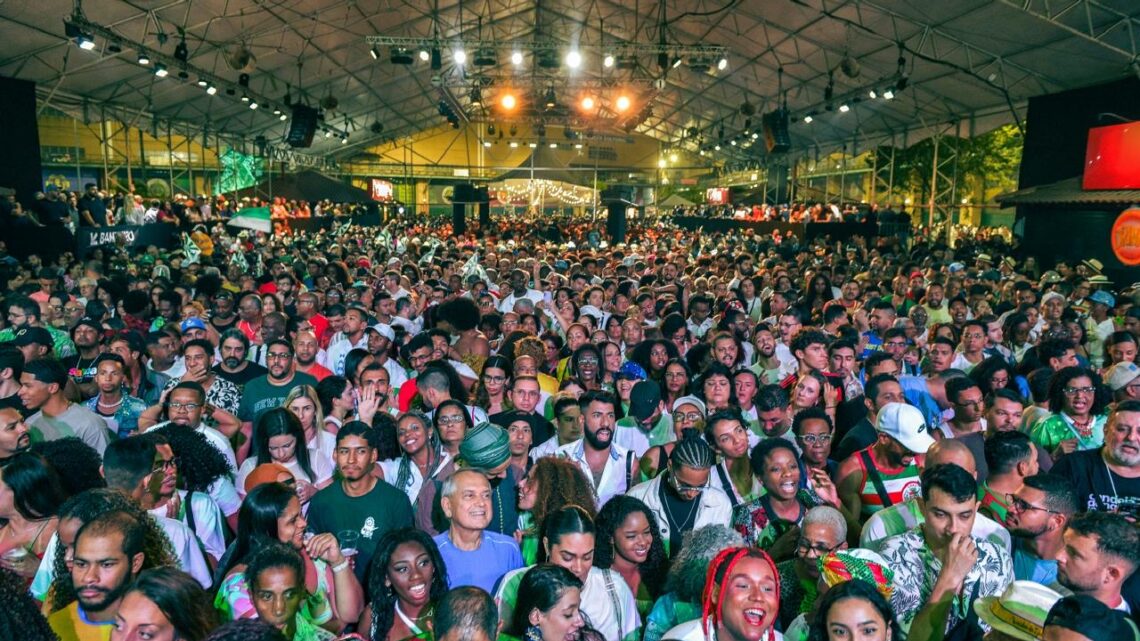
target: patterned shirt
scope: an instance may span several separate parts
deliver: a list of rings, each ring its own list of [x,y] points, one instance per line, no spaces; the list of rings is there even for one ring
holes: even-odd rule
[[[1005,527],[1010,507],[1004,503],[1004,498],[994,494],[988,484],[983,482],[978,491],[979,505],[979,512],[982,512]]]
[[[884,542],[880,552],[894,572],[894,591],[891,601],[904,634],[908,633],[917,614],[927,603],[942,569],[942,561],[928,548],[920,530],[913,530],[904,534],[893,537]],[[1000,596],[1013,579],[1014,575],[1010,554],[987,540],[974,537],[978,553],[977,562],[967,574],[960,592],[954,597],[945,622],[945,631],[966,618],[971,599],[992,596]]]
[[[113,415],[107,416],[100,413],[98,403],[101,396],[97,395],[87,400],[84,404],[87,408],[96,413],[107,423],[109,429],[116,433],[119,438],[125,438],[132,435],[138,431],[138,418],[148,407],[147,403],[142,399],[129,395],[124,392],[119,405]]]
[[[1059,446],[1062,441],[1077,438],[1077,451],[1097,449],[1103,444],[1105,427],[1107,416],[1102,414],[1091,418],[1091,434],[1087,438],[1079,435],[1070,418],[1062,412],[1040,421],[1033,426],[1030,435],[1033,442],[1051,453]]]
[[[241,393],[234,383],[219,376],[215,376],[214,381],[206,392],[205,402],[236,416],[238,412],[241,400]],[[181,377],[169,379],[164,388],[170,390],[181,382]]]
[[[921,494],[920,474],[917,466],[914,462],[904,467],[893,469],[880,469],[875,465],[870,447],[854,454],[864,474],[864,481],[859,492],[861,504],[861,519],[865,520],[874,513],[887,507],[880,496],[868,467],[873,465],[878,473],[886,493],[892,505],[896,505]]]

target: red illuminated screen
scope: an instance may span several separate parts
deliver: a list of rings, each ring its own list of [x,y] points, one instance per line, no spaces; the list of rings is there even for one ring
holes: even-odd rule
[[[1089,132],[1083,181],[1082,185],[1085,190],[1130,189],[1140,188],[1140,121],[1124,124],[1093,128]]]
[[[372,197],[374,200],[383,202],[391,200],[393,195],[393,187],[390,182],[373,178],[371,181],[371,187]]]
[[[725,188],[709,188],[706,192],[706,200],[708,204],[719,205],[727,204],[729,201],[729,189]]]

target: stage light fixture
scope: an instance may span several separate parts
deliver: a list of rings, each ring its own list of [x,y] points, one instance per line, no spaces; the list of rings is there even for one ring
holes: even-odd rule
[[[154,73],[156,77],[163,78],[168,75],[168,71],[165,64],[160,62],[155,64],[155,69]]]
[[[721,146],[718,144],[717,143],[714,147],[714,148],[716,151],[720,151],[721,150]]]
[[[198,86],[199,86],[204,88],[208,86],[208,81],[203,78],[199,78],[197,82]]]
[[[484,141],[483,145],[485,148],[489,148],[492,146],[492,142],[490,141]]]
[[[894,92],[892,89],[888,89],[884,91],[883,96],[886,100],[891,100],[895,97]]]
[[[517,141],[511,141],[509,144],[510,148],[516,148],[519,146]]]
[[[736,139],[732,139],[729,143],[733,146],[737,146],[737,144],[738,144]]]
[[[596,105],[595,99],[591,96],[586,96],[580,101],[580,106],[583,111],[593,111]]]
[[[675,56],[672,61],[671,66],[671,68],[675,69],[680,66],[682,62],[682,58],[679,56]]]
[[[343,134],[340,139],[340,141],[342,145],[347,144],[348,140],[348,136],[347,134]]]
[[[288,116],[286,114],[282,113],[281,115],[280,113],[279,120],[283,122],[284,122],[288,120]]]
[[[424,49],[420,49],[418,53],[419,59],[423,62],[429,61],[430,57],[428,50]]]
[[[728,61],[726,57],[723,57],[718,60],[717,65],[717,69],[721,71],[725,70],[728,65]]]
[[[274,108],[273,110],[273,114],[276,115],[281,115],[282,113],[281,109],[279,108]]]
[[[511,55],[511,61],[513,65],[518,66],[523,65],[523,54],[518,51],[514,51]]]
[[[842,113],[847,113],[850,109],[849,105],[845,103],[839,106],[839,111]]]
[[[471,89],[470,95],[470,104],[474,107],[480,107],[482,104],[482,97],[480,88],[476,86]]]
[[[537,143],[533,142],[529,143],[528,142],[528,147],[532,149],[537,148]]]
[[[392,64],[405,65],[409,65],[413,64],[414,60],[411,50],[401,47],[392,48],[390,54],[390,61]],[[373,47],[373,53],[374,57],[378,56],[378,52]]]
[[[76,39],[77,45],[80,49],[88,51],[95,49],[95,43],[92,37],[87,34],[80,34]]]
[[[546,91],[544,97],[544,102],[546,109],[554,109],[557,105],[557,100],[554,88],[551,85]]]
[[[582,62],[582,57],[580,52],[576,50],[570,50],[565,57],[565,63],[569,68],[574,69],[579,68]]]
[[[661,168],[666,168],[667,166],[667,162],[665,158],[660,158],[658,162],[658,167]]]
[[[212,96],[216,94],[217,92],[217,88],[213,85],[212,84],[207,87],[206,92],[207,94]]]
[[[138,64],[143,65],[150,65],[150,59],[148,54],[140,52],[137,59]]]
[[[181,40],[174,50],[174,57],[177,61],[185,63],[188,61],[189,52],[185,40]]]
[[[617,112],[624,112],[629,110],[631,106],[631,101],[629,97],[623,94],[616,99],[615,105]]]
[[[473,60],[473,65],[484,67],[489,66],[493,66],[497,64],[497,56],[496,51],[492,48],[481,48],[476,51]]]
[[[249,105],[249,109],[254,110],[258,109],[258,103],[255,101],[250,101]]]
[[[873,88],[869,90],[868,94],[869,96],[872,100],[877,98],[878,96],[877,91]]]
[[[440,70],[442,67],[442,55],[440,49],[436,48],[432,48],[430,52],[430,68],[433,70]]]
[[[326,130],[325,133],[325,138],[331,138],[332,136],[332,131],[330,130]]]
[[[607,68],[612,68],[615,63],[615,58],[613,54],[607,52],[603,59],[603,66]]]
[[[370,54],[374,61],[379,59],[379,54],[378,50],[374,45],[370,50]]]
[[[556,149],[558,146],[558,144],[554,142],[548,144],[551,149]]]
[[[513,111],[517,106],[517,99],[513,93],[507,92],[500,97],[499,104],[501,108],[507,111]]]
[[[675,163],[678,161],[678,154],[674,152],[670,154],[669,159],[670,162]]]
[[[241,97],[241,101],[246,103],[250,102],[250,97],[246,94],[242,93],[244,94]]]
[[[465,50],[461,48],[458,48],[453,51],[453,61],[458,65],[463,65],[466,63],[467,57]]]
[[[584,146],[580,143],[576,143],[574,146],[575,149],[582,149],[583,147]]]
[[[106,47],[106,52],[113,54],[117,54],[122,52],[122,47],[115,43],[109,43]]]

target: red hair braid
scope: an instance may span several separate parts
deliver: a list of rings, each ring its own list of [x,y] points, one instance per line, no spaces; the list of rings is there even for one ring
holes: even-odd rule
[[[713,591],[717,586],[717,574],[721,574],[721,581],[730,575],[736,564],[742,559],[748,557],[762,559],[767,563],[774,577],[776,588],[777,612],[779,607],[780,577],[775,564],[767,552],[757,547],[730,547],[719,552],[710,563],[702,596],[702,611],[701,620],[706,641],[711,641],[709,637],[709,629],[718,626],[723,616],[723,603],[726,591],[721,589],[716,599],[715,608],[713,602]],[[774,627],[769,629],[769,639],[775,640]]]

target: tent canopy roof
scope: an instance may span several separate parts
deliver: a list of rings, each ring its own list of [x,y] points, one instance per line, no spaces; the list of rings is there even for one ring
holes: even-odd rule
[[[371,194],[367,191],[347,184],[342,181],[312,170],[304,170],[295,174],[279,175],[266,180],[257,185],[237,191],[234,196],[239,199],[244,197],[257,198],[281,197],[287,200],[321,201],[328,200],[336,203],[359,202],[372,202]]]

